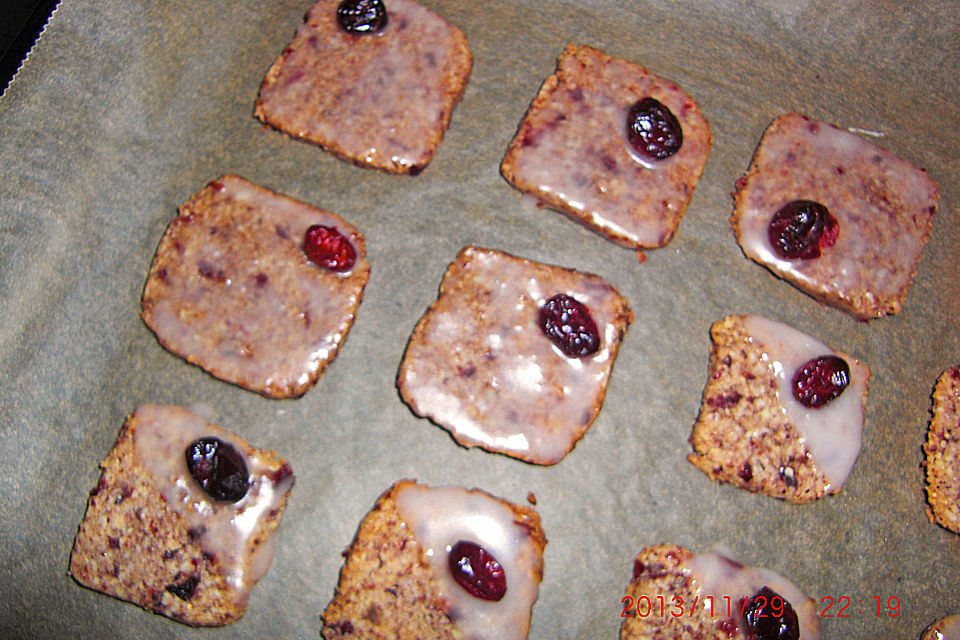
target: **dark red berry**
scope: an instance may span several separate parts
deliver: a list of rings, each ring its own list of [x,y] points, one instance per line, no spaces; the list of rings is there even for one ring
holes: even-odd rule
[[[199,576],[188,576],[179,582],[173,583],[166,587],[166,591],[180,599],[186,601],[190,600],[194,594],[199,581]]]
[[[765,585],[755,594],[751,597],[749,606],[746,610],[744,617],[748,640],[799,640],[800,634],[798,616],[788,601]]]
[[[850,380],[850,369],[846,361],[839,356],[819,356],[803,364],[795,373],[792,380],[792,387],[794,398],[804,406],[810,408],[818,408],[839,397],[848,385]]]
[[[592,355],[599,350],[600,338],[597,326],[586,306],[566,294],[558,294],[547,300],[540,308],[538,316],[540,326],[545,335],[567,356],[582,358]]]
[[[185,452],[187,468],[194,479],[200,484],[204,491],[214,499],[220,501],[237,502],[245,496],[249,487],[249,477],[246,465],[242,457],[234,447],[216,438],[207,437],[198,439],[188,446]]]
[[[378,33],[386,27],[388,20],[388,14],[384,3],[380,0],[343,0],[337,8],[337,21],[339,26],[348,33],[361,35]]]
[[[768,239],[776,254],[784,259],[814,259],[820,257],[821,249],[828,248],[834,245],[839,234],[839,224],[826,207],[819,203],[807,200],[795,200],[786,204],[775,213],[768,226]]]
[[[629,110],[627,118],[627,132],[630,143],[635,150],[645,158],[652,160],[662,160],[671,156],[680,150],[683,140],[682,129],[677,119],[670,109],[654,98],[648,97],[635,103]]]
[[[448,567],[451,574],[458,584],[475,597],[490,601],[499,601],[504,597],[507,588],[505,572],[503,568],[494,556],[475,543],[461,540],[454,545],[448,556]]]
[[[356,259],[356,250],[349,240],[334,227],[315,225],[308,228],[304,237],[304,251],[313,262],[327,269],[338,272],[347,272],[354,266]]]

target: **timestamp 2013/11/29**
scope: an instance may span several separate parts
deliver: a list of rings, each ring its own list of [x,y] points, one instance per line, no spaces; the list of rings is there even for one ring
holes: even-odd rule
[[[728,595],[722,596],[695,596],[692,601],[686,601],[679,595],[667,596],[661,594],[654,596],[641,595],[636,597],[624,596],[621,600],[622,609],[621,617],[681,617],[685,615],[693,617],[700,607],[708,617],[731,617],[735,615],[743,616],[748,608],[757,608],[761,617],[778,617],[784,613],[785,601],[779,596],[775,595],[767,602],[764,596],[760,595],[753,596],[756,602],[751,602],[751,598],[734,598]],[[900,599],[896,596],[883,597],[878,595],[866,598],[867,609],[864,608],[864,598],[854,599],[850,596],[842,595],[837,597],[823,596],[820,601],[819,617],[824,618],[852,618],[859,615],[875,613],[879,617],[897,617],[900,612]]]

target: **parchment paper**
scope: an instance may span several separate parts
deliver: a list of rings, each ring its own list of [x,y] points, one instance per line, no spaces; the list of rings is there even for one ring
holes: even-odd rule
[[[466,33],[476,60],[471,79],[435,161],[418,177],[397,177],[355,167],[260,125],[251,115],[261,78],[297,28],[310,1],[64,0],[25,65],[0,101],[0,475],[0,636],[31,638],[317,638],[320,613],[333,595],[344,550],[378,495],[399,478],[478,487],[520,503],[533,491],[550,541],[530,638],[615,638],[634,555],[645,545],[672,541],[699,551],[720,548],[742,561],[778,571],[814,598],[850,596],[852,618],[823,620],[825,638],[916,638],[931,619],[959,612],[960,537],[930,523],[925,514],[921,457],[934,381],[941,370],[960,362],[960,298],[957,288],[960,121],[958,6],[955,2],[566,1],[423,0]],[[157,244],[176,207],[209,180],[228,172],[336,212],[364,231],[373,271],[356,325],[336,360],[315,388],[297,401],[271,401],[220,381],[164,351],[137,316],[142,285]],[[624,343],[601,415],[575,450],[555,467],[542,468],[456,445],[445,431],[411,414],[393,384],[407,338],[436,293],[445,266],[468,243],[600,274],[629,298],[637,317]],[[291,462],[298,479],[281,526],[273,567],[255,589],[245,618],[224,629],[195,630],[77,586],[66,573],[69,554],[89,491],[126,415],[142,402],[208,405],[222,424],[256,445],[277,450]],[[865,325],[820,304],[744,258],[730,230],[731,191],[770,120],[790,110],[870,133],[878,144],[925,168],[941,188],[940,210],[903,312]],[[562,50],[570,42],[595,46],[675,80],[697,99],[712,126],[715,147],[676,238],[645,261],[516,193],[498,174],[499,161],[525,110]],[[796,327],[866,362],[872,368],[863,451],[842,494],[799,507],[713,483],[684,459],[707,373],[709,324],[729,313],[759,313]],[[900,599],[899,617],[877,616],[875,596]]]

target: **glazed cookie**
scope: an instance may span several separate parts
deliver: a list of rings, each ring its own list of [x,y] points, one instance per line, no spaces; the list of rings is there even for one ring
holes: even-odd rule
[[[840,491],[860,451],[869,369],[851,356],[841,353],[788,326],[756,315],[727,317],[711,326],[712,348],[708,378],[699,415],[690,439],[694,451],[688,459],[713,479],[734,484],[741,488],[794,502],[805,502]]]
[[[617,59],[591,47],[570,45],[560,56],[555,73],[547,78],[520,125],[502,161],[501,172],[510,184],[611,240],[629,248],[657,248],[668,242],[674,235],[703,170],[712,142],[709,126],[694,100],[673,82],[666,80],[631,62]]]
[[[960,615],[954,615],[939,619],[927,627],[919,640],[960,640]]]
[[[142,318],[165,348],[221,379],[269,397],[284,398],[300,396],[313,386],[327,365],[334,359],[353,322],[369,275],[363,236],[339,216],[257,186],[237,176],[228,175],[209,184],[180,208],[180,215],[170,223],[157,250],[142,296]]]
[[[252,449],[247,443],[188,410],[175,406],[142,405],[128,418],[110,455],[100,464],[103,472],[96,488],[91,491],[86,512],[80,526],[70,560],[70,574],[80,584],[184,623],[199,626],[225,625],[243,615],[251,588],[267,571],[273,555],[272,537],[278,526],[295,478],[289,465],[273,452]]]
[[[412,0],[321,0],[311,7],[296,35],[266,74],[255,108],[255,117],[293,137],[314,143],[344,159],[390,172],[417,174],[431,161],[449,124],[453,108],[463,92],[471,70],[472,58],[464,33],[427,8]]]
[[[461,251],[444,276],[439,296],[415,328],[400,368],[397,385],[404,400],[418,416],[427,417],[449,431],[460,445],[486,449],[538,464],[553,464],[564,458],[597,417],[605,395],[607,382],[626,329],[634,316],[625,298],[599,277],[514,257],[498,251],[469,247]]]
[[[620,632],[620,640],[728,640],[735,638],[746,640],[817,640],[820,636],[817,604],[790,582],[772,571],[746,566],[716,553],[695,554],[685,548],[674,545],[657,545],[643,549],[634,561],[633,577],[622,600],[624,617]],[[662,612],[660,603],[666,603]]]
[[[932,521],[956,533],[960,533],[960,426],[960,367],[952,367],[939,377],[933,395],[933,413],[926,443],[924,447],[928,502],[929,506],[928,513]]]
[[[923,248],[930,234],[937,207],[938,188],[922,170],[850,132],[794,113],[778,117],[765,132],[747,172],[737,184],[732,225],[744,254],[822,302],[838,308],[863,321],[900,311]]]
[[[529,632],[531,608],[537,596],[543,570],[542,555],[546,540],[536,511],[496,498],[480,490],[455,487],[432,488],[404,479],[383,494],[363,521],[347,553],[334,599],[322,614],[322,637],[328,640],[343,638],[370,638],[476,640],[524,640]]]

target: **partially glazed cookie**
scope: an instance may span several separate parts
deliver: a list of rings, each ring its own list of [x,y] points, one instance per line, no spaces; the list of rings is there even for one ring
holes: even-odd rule
[[[924,449],[927,487],[928,513],[932,521],[952,531],[960,534],[960,367],[951,367],[939,377],[933,395],[932,417]]]
[[[290,466],[273,452],[256,450],[236,436],[182,407],[142,404],[127,420],[111,453],[101,464],[103,472],[97,487],[91,491],[85,516],[81,522],[70,560],[70,573],[78,583],[186,624],[201,626],[221,626],[243,616],[251,588],[267,571],[273,555],[273,538],[295,479]]]
[[[795,502],[809,501],[839,491],[849,475],[860,450],[869,370],[864,364],[784,324],[753,315],[727,317],[711,326],[712,347],[708,378],[699,415],[690,438],[694,451],[688,459],[713,479],[734,484],[740,488]]]
[[[555,464],[571,450],[599,414],[612,368],[626,329],[634,317],[626,299],[598,276],[522,259],[497,251],[468,247],[461,251],[444,276],[439,296],[415,328],[399,371],[398,386],[404,400],[418,416],[427,417],[449,431],[460,445],[487,449],[538,464]]]
[[[955,615],[942,618],[932,623],[924,631],[920,640],[960,640],[960,615]]]
[[[737,184],[732,225],[744,254],[817,299],[842,310],[862,321],[900,311],[923,248],[929,236],[937,208],[938,188],[922,170],[850,132],[794,113],[778,117],[765,132],[748,170]]]
[[[369,275],[363,235],[339,216],[257,186],[238,176],[227,175],[207,185],[180,208],[178,217],[169,224],[157,250],[142,296],[142,318],[165,348],[223,380],[275,399],[299,396],[309,390],[336,355],[351,327]]]
[[[817,640],[820,636],[817,604],[788,580],[769,570],[746,566],[716,553],[695,554],[683,547],[663,544],[644,548],[635,559],[633,577],[621,602],[623,606],[620,640]]]
[[[555,73],[547,78],[520,125],[502,161],[501,172],[510,184],[611,240],[629,248],[657,248],[667,243],[674,235],[703,170],[712,140],[708,124],[695,101],[675,83],[660,77],[634,63],[612,57],[592,47],[570,45],[560,56]]]
[[[430,9],[412,0],[320,0],[309,9],[301,28],[264,77],[254,113],[262,121],[296,138],[317,144],[345,160],[395,173],[417,174],[431,161],[447,128],[454,107],[466,86],[473,60],[464,34]]]
[[[455,487],[429,487],[404,479],[383,494],[361,524],[348,551],[334,598],[322,615],[322,637],[328,640],[343,638],[381,638],[465,640],[524,640],[529,632],[531,610],[543,572],[542,555],[546,540],[536,511],[496,498],[480,490]]]

